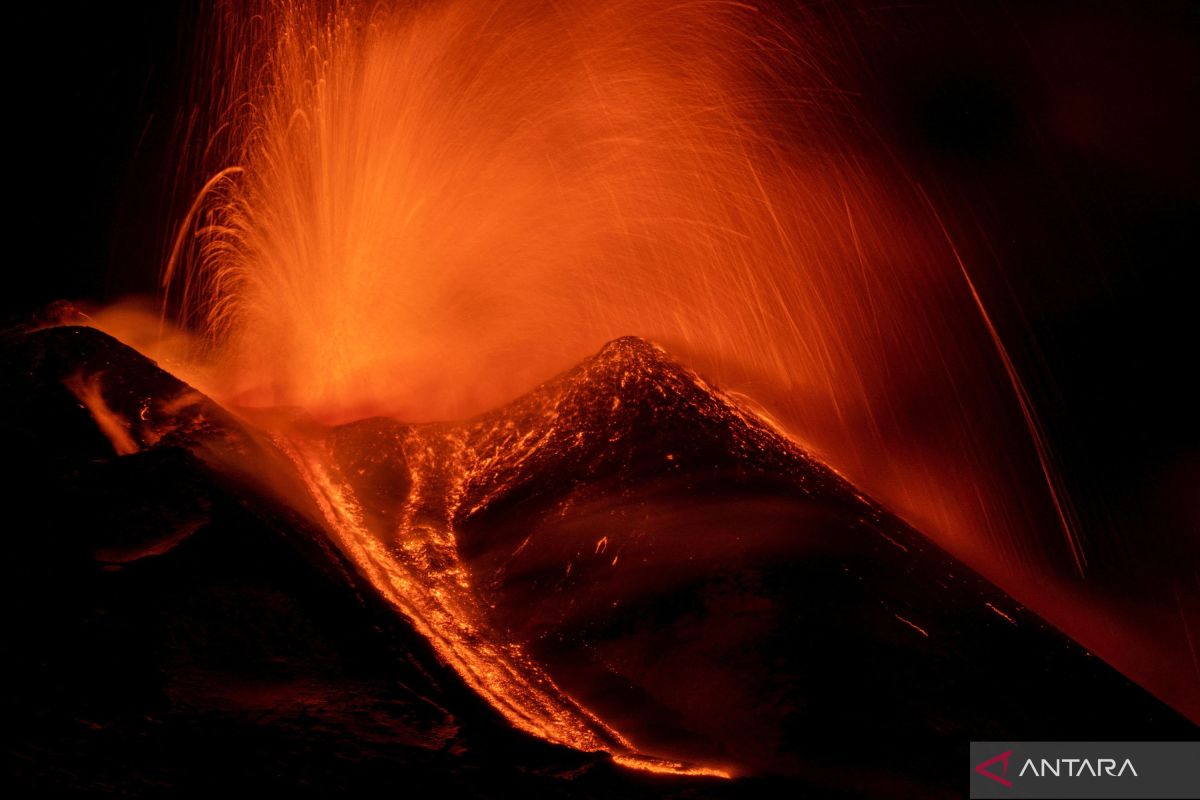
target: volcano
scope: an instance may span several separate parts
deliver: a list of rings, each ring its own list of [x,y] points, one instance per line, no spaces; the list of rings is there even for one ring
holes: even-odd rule
[[[78,788],[128,796],[236,788],[328,792],[404,787],[490,797],[526,791],[553,796],[755,796],[763,792],[812,791],[825,796],[959,796],[969,740],[1169,739],[1195,736],[1192,725],[858,490],[802,447],[648,342],[630,336],[509,404],[466,422],[409,424],[382,416],[330,427],[296,413],[229,411],[129,347],[90,327],[9,331],[0,345],[0,408],[10,514],[5,605],[11,672],[4,688],[11,775],[25,794]]]

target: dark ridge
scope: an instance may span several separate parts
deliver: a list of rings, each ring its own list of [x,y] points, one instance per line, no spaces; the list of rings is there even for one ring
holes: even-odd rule
[[[728,758],[755,771],[811,776],[815,760],[833,785],[870,786],[873,779],[918,779],[926,792],[957,792],[957,779],[938,777],[944,763],[961,762],[970,739],[1017,739],[1033,729],[1062,740],[1104,736],[1187,736],[1195,727],[861,493],[804,451],[644,341],[625,337],[579,366],[480,420],[442,432],[470,445],[472,470],[456,522],[458,547],[501,627],[528,646],[561,685],[637,741],[651,742],[659,753],[704,761]],[[1007,701],[995,702],[997,686],[1004,686]],[[880,735],[864,742],[864,729]]]
[[[94,328],[62,327],[0,336],[0,441],[5,442],[3,500],[10,514],[6,537],[9,572],[3,584],[7,666],[4,692],[6,780],[23,797],[69,790],[132,797],[243,790],[360,794],[398,781],[419,793],[653,796],[676,789],[616,768],[603,755],[578,753],[517,733],[469,689],[331,546],[300,496],[277,492],[297,478],[264,477],[287,466],[261,435],[133,350]],[[64,379],[98,376],[96,390],[108,408],[127,422],[138,452],[120,456]]]
[[[513,504],[536,502],[547,492],[560,493],[563,483],[614,481],[623,485],[666,476],[741,485],[752,481],[782,489],[848,499],[858,495],[851,487],[789,440],[747,412],[688,369],[670,359],[662,349],[638,337],[623,337],[607,344],[595,356],[513,402],[466,425],[465,441],[477,461],[470,474],[458,521],[476,517],[485,525],[487,514]]]

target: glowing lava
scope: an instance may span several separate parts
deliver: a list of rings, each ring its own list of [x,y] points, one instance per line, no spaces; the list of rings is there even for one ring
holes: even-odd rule
[[[511,488],[511,472],[544,450],[564,447],[557,425],[532,430],[513,443],[516,421],[502,416],[499,421],[487,418],[465,430],[436,425],[410,427],[384,420],[368,420],[367,435],[356,437],[353,424],[349,433],[320,440],[298,434],[276,436],[275,443],[293,462],[322,513],[327,531],[381,594],[426,638],[449,666],[518,729],[552,742],[587,751],[607,750],[623,766],[654,772],[728,778],[732,774],[726,769],[651,757],[561,690],[518,642],[508,641],[493,624],[459,556],[455,522],[485,504],[489,497]],[[551,397],[542,415],[556,418],[560,397]],[[473,488],[477,499],[472,509],[461,508]],[[497,483],[481,493],[477,484],[491,480]],[[566,448],[585,443],[572,434]]]
[[[175,237],[163,278],[167,311],[204,342],[199,352],[151,344],[143,348],[178,374],[232,406],[299,406],[322,421],[344,421],[375,413],[416,421],[468,417],[509,400],[615,338],[632,332],[664,343],[686,363],[762,402],[768,413],[862,486],[976,565],[982,553],[1011,567],[1046,556],[1013,532],[1052,520],[1059,501],[1027,476],[1054,478],[1047,455],[1013,433],[1037,426],[1010,361],[996,362],[997,335],[922,195],[887,158],[871,158],[872,142],[827,68],[835,47],[816,17],[790,19],[735,2],[445,2],[385,5],[264,1],[222,4],[201,50],[214,79],[199,92],[209,123],[196,195]],[[373,522],[350,476],[312,442],[280,438],[321,506],[331,532],[383,595],[416,623],[465,680],[521,729],[584,749],[608,748],[625,763],[640,758],[627,741],[561,693],[518,648],[476,630],[479,608],[456,558],[450,522],[406,505]],[[453,443],[397,442],[418,483],[423,460],[459,458]],[[452,509],[460,486],[417,484],[410,498],[439,496]],[[1067,550],[1082,567],[1082,549],[1068,523]],[[131,344],[137,339],[115,322],[106,327]]]

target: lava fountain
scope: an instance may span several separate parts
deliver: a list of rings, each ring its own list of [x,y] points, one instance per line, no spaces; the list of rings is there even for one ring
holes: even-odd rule
[[[192,140],[203,179],[173,241],[163,275],[164,313],[198,338],[184,347],[177,338],[142,345],[174,372],[235,408],[295,406],[328,424],[379,414],[415,421],[466,418],[508,401],[619,336],[632,333],[661,342],[702,373],[754,400],[782,427],[963,558],[997,555],[1008,568],[1057,559],[1086,564],[1029,402],[977,292],[920,189],[888,158],[830,74],[837,41],[817,14],[796,19],[734,2],[422,2],[406,4],[220,2],[201,48],[212,81],[199,92],[205,112]],[[640,756],[629,742],[557,689],[519,649],[477,629],[481,616],[445,523],[408,512],[390,521],[399,550],[389,550],[365,521],[354,484],[316,440],[282,429],[275,439],[303,473],[335,539],[383,594],[413,621],[466,680],[518,727],[582,749],[606,749],[649,768],[690,769]],[[1013,532],[1059,518],[1066,546],[1044,553]],[[409,441],[408,463],[453,456]],[[106,327],[129,342],[139,338],[114,321]]]
[[[497,3],[484,13],[473,3],[357,4],[221,3],[199,53],[207,68],[189,131],[198,189],[171,246],[163,278],[168,314],[202,336],[202,348],[158,347],[155,354],[227,401],[244,406],[296,405],[332,422],[380,412],[412,420],[464,418],[509,400],[619,336],[635,333],[659,342],[722,385],[753,398],[786,429],[965,557],[1023,568],[1041,562],[1086,561],[1067,507],[1045,491],[1042,473],[1058,481],[1043,447],[1021,444],[1037,426],[1014,373],[996,355],[994,334],[923,192],[890,158],[831,76],[838,52],[832,26],[815,13],[797,19],[736,3]],[[1014,531],[1064,523],[1059,547],[1036,544]]]

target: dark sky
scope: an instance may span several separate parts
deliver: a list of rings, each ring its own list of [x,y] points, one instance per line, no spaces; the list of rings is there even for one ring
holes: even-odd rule
[[[918,179],[929,189],[989,300],[1002,309],[1001,329],[1045,419],[1090,540],[1094,578],[1138,583],[1159,578],[1162,569],[1182,569],[1195,584],[1200,563],[1200,427],[1195,419],[1200,397],[1190,383],[1198,343],[1195,280],[1200,229],[1200,3],[1045,2],[935,2],[878,9],[871,24],[858,26],[863,75],[863,107]]]
[[[172,130],[182,104],[180,29],[189,13],[166,3],[101,3],[25,4],[34,7],[7,13],[10,48],[5,48],[5,71],[11,93],[7,111],[10,166],[17,172],[10,184],[17,215],[9,224],[24,256],[8,270],[16,279],[2,299],[6,317],[58,298],[102,299],[116,288],[112,280],[114,269],[132,275],[151,275],[159,255],[165,182],[162,176]]]

